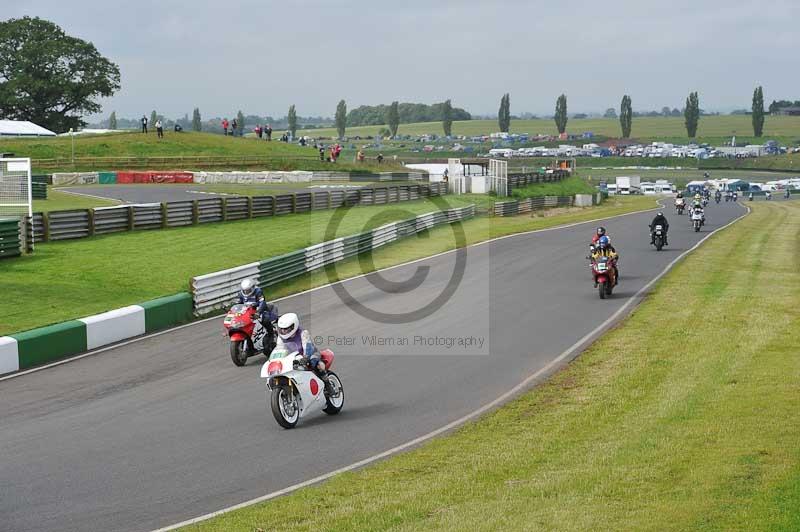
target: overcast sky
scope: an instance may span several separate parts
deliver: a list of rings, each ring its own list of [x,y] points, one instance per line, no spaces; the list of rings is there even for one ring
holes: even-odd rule
[[[608,107],[618,107],[622,94],[630,93],[635,111],[682,106],[688,91],[698,90],[703,109],[724,110],[749,107],[754,87],[762,83],[766,100],[800,98],[799,43],[800,0],[778,0],[766,3],[707,0],[584,2],[580,1],[394,0],[390,1],[312,0],[132,0],[2,0],[2,17],[39,16],[59,24],[67,33],[90,41],[121,68],[122,90],[104,103],[104,115],[115,109],[119,117],[136,117],[155,109],[168,117],[178,117],[198,106],[204,117],[230,116],[238,110],[258,115],[284,116],[289,105],[295,103],[299,114],[332,116],[338,99],[345,98],[349,107],[395,101],[430,103],[447,99],[475,114],[496,114],[501,94],[511,92],[512,112],[552,113],[558,94],[567,93],[570,112],[601,112]]]

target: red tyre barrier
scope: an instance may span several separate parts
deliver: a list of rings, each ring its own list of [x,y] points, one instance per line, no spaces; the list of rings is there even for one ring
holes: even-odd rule
[[[117,173],[117,184],[128,184],[137,183],[141,184],[150,183],[193,183],[193,175],[191,172],[169,171],[126,171]]]

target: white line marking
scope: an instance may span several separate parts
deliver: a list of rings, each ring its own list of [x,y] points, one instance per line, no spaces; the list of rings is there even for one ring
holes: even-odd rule
[[[60,189],[54,186],[51,191],[67,194],[86,197],[113,202],[119,203],[123,203],[121,200],[114,198],[107,197],[88,194],[64,189]]]
[[[1,377],[0,382],[71,362],[113,349],[155,337],[222,317],[225,313],[215,314],[215,315],[151,334],[135,338],[72,357],[67,358],[45,365]],[[349,282],[374,274],[406,266],[455,252],[456,248],[433,255],[391,266],[338,281],[334,283],[330,283],[292,294],[271,301],[277,302],[296,297],[332,286],[333,284]],[[574,227],[580,225],[652,211],[657,209],[649,209],[641,211],[636,211],[619,215],[600,218],[547,228],[511,234],[479,242],[466,246],[466,248],[475,247],[495,241],[537,233]]]
[[[750,209],[746,206],[747,212],[707,235],[672,261],[655,277],[644,286],[620,308],[600,325],[584,336],[557,357],[502,395],[475,411],[447,424],[440,428],[395,447],[344,467],[265,495],[198,517],[155,530],[154,532],[165,532],[204,521],[226,513],[285,495],[302,488],[321,482],[341,473],[348,472],[417,445],[459,426],[479,416],[506,401],[522,391],[538,378],[547,374],[573,355],[577,355],[582,347],[597,338],[606,328],[617,320],[636,303],[643,299],[643,295],[677,263],[716,233],[734,224],[750,213]]]

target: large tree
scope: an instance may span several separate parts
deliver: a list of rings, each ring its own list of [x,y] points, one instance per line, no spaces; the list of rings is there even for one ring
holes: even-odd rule
[[[511,114],[510,113],[510,96],[507,92],[506,94],[502,96],[498,113],[498,124],[501,132],[508,132],[510,129]]]
[[[112,111],[111,115],[109,116],[108,125],[108,129],[112,130],[116,130],[117,128],[117,119],[115,111]]]
[[[565,94],[563,94],[558,97],[556,105],[554,119],[559,133],[562,134],[566,131],[566,127],[568,119],[567,110],[567,98]]]
[[[345,100],[340,100],[340,102],[338,103],[335,115],[335,123],[339,139],[343,139],[345,135],[346,128],[347,122],[347,108]]]
[[[630,138],[632,123],[632,107],[630,95],[624,95],[621,102],[620,109],[620,113],[619,117],[623,138]]]
[[[297,129],[297,118],[296,109],[293,103],[289,108],[287,113],[287,117],[288,127],[291,134],[292,138],[295,138]]]
[[[399,102],[394,100],[389,107],[386,114],[386,124],[388,125],[391,135],[393,138],[397,136],[400,121],[399,110]]]
[[[764,120],[764,107],[763,90],[761,86],[758,86],[754,91],[752,102],[752,122],[754,134],[757,137],[761,137],[763,132]]]
[[[196,107],[193,111],[192,124],[192,130],[199,133],[202,129],[202,122],[200,110]]]
[[[688,138],[695,138],[698,126],[700,114],[699,99],[697,92],[691,92],[687,98],[684,111],[685,124],[687,132]]]
[[[442,107],[442,122],[444,135],[447,137],[450,137],[452,133],[452,125],[453,121],[452,114],[452,107],[451,100],[447,99],[444,103]]]
[[[85,125],[82,115],[100,112],[101,106],[95,98],[112,96],[120,87],[120,74],[118,66],[101,55],[91,43],[69,36],[56,24],[39,18],[24,17],[0,22],[0,118],[16,120],[28,120],[57,132],[62,132]]]
[[[149,121],[149,125],[155,132],[155,123],[157,120],[158,116],[156,111],[152,110]]]

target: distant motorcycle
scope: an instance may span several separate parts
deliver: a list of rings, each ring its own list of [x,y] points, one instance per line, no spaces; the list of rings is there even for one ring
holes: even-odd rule
[[[685,208],[685,202],[683,198],[679,198],[675,200],[675,205],[676,211],[678,215],[683,215],[683,212]]]
[[[236,304],[229,310],[224,319],[223,324],[230,339],[230,355],[233,362],[236,366],[244,366],[248,357],[271,353],[276,344],[275,323],[268,324],[269,328],[264,326],[258,319],[257,309],[251,305],[241,304]]]
[[[320,410],[329,415],[337,415],[344,405],[344,393],[342,384],[338,376],[330,371],[334,358],[333,352],[328,349],[321,350],[320,355],[327,372],[325,377],[327,384],[313,371],[307,367],[307,359],[299,352],[290,352],[282,345],[272,351],[268,360],[262,367],[260,376],[267,380],[267,387],[270,398],[270,405],[274,418],[281,427],[288,429],[294,428],[301,418],[312,412]]]

